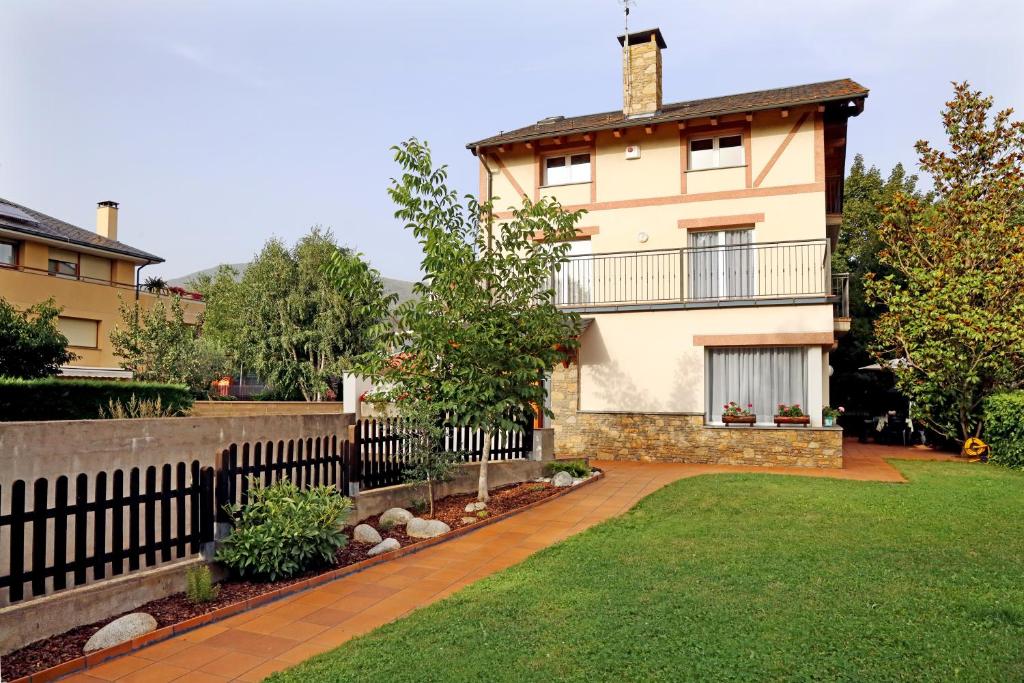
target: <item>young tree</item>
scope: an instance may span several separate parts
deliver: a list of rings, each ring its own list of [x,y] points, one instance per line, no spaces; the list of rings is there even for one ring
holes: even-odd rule
[[[1020,214],[1024,201],[1024,123],[1011,121],[1012,109],[989,115],[994,101],[960,82],[942,115],[950,149],[943,151],[922,140],[916,144],[922,169],[934,179],[935,204],[899,192],[878,231],[883,246],[878,262],[893,272],[868,278],[868,301],[885,307],[876,323],[874,351],[881,360],[906,359],[896,370],[897,387],[915,402],[915,409],[934,430],[961,441],[982,431],[981,404],[992,393],[1024,386],[1024,233]]]
[[[846,178],[844,189],[843,224],[832,260],[833,273],[850,273],[850,296],[851,331],[840,339],[837,349],[831,355],[830,362],[834,369],[832,397],[835,402],[852,409],[875,410],[884,392],[892,387],[892,376],[882,373],[862,373],[858,369],[874,361],[869,349],[874,337],[874,321],[881,312],[880,308],[869,304],[865,297],[865,279],[868,273],[884,276],[892,271],[879,263],[878,254],[882,247],[878,232],[885,211],[899,192],[929,204],[932,198],[917,189],[918,176],[907,174],[902,164],[896,164],[886,179],[876,166],[867,167],[862,156],[857,154]]]
[[[138,380],[184,384],[200,395],[208,393],[211,382],[226,371],[226,359],[217,346],[199,337],[198,330],[184,321],[184,313],[179,296],[173,296],[169,311],[162,300],[158,300],[146,311],[136,302],[120,304],[121,323],[109,334],[113,350],[120,359],[120,366],[131,371]]]
[[[427,497],[429,505],[429,516],[433,518],[437,484],[450,480],[463,454],[447,451],[445,441],[446,431],[444,423],[445,416],[434,412],[435,407],[431,399],[420,400],[410,396],[399,402],[398,411],[403,419],[398,423],[399,428],[398,432],[411,465],[404,472],[405,480],[424,484],[427,489]]]
[[[29,379],[57,375],[61,366],[78,357],[67,350],[68,340],[57,328],[56,323],[60,311],[51,299],[34,305],[20,312],[0,296],[0,377],[11,377]]]
[[[424,253],[421,265],[424,279],[413,287],[417,298],[397,306],[394,326],[378,326],[375,351],[362,357],[355,370],[385,387],[392,397],[413,396],[430,403],[435,414],[445,415],[455,424],[482,430],[484,438],[477,498],[484,503],[489,499],[488,468],[492,441],[499,430],[518,430],[533,417],[533,405],[544,406],[542,379],[564,356],[564,348],[573,346],[579,316],[563,314],[553,303],[551,276],[563,263],[582,212],[565,212],[557,202],[545,199],[535,203],[527,200],[498,226],[490,202],[481,203],[470,195],[462,199],[447,184],[447,167],[434,168],[428,145],[412,139],[393,149],[403,174],[392,182],[388,192],[398,207],[396,215],[419,241]],[[533,239],[541,232],[547,241]]]

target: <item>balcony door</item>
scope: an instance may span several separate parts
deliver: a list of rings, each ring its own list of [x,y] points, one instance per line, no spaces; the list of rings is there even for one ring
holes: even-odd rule
[[[558,285],[556,289],[556,300],[559,305],[584,305],[592,303],[593,277],[593,264],[591,244],[589,239],[571,241],[567,261],[562,267],[558,274]]]
[[[689,299],[729,299],[747,298],[755,296],[756,258],[752,243],[753,229],[727,230],[690,232],[688,239],[688,269]]]

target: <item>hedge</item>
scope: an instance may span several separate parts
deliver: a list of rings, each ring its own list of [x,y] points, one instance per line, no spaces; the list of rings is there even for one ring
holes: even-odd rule
[[[986,400],[984,411],[984,431],[985,439],[990,447],[989,459],[995,463],[1013,468],[1024,468],[1024,391],[994,395]]]
[[[112,400],[119,403],[125,403],[134,395],[140,400],[154,401],[159,398],[163,407],[173,408],[183,413],[191,407],[193,400],[188,388],[182,385],[142,382],[46,378],[42,379],[20,379],[0,377],[0,421],[72,420],[101,418]]]

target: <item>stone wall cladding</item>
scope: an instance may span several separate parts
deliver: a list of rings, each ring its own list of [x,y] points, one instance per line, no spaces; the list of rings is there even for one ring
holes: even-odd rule
[[[842,429],[801,427],[791,428],[738,426],[728,427],[706,427],[701,415],[625,413],[578,413],[578,368],[575,364],[566,369],[558,366],[552,377],[552,408],[554,412],[555,456],[559,458],[580,457],[614,460],[655,461],[764,466],[796,466],[826,468],[842,468]]]

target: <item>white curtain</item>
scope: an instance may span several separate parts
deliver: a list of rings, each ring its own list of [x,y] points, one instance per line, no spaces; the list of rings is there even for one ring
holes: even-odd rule
[[[801,347],[765,347],[761,348],[714,348],[708,350],[706,371],[707,405],[706,416],[709,422],[720,422],[724,405],[732,401],[745,408],[751,403],[758,422],[771,423],[778,403],[799,404],[806,412],[807,392],[807,374],[806,349]]]

